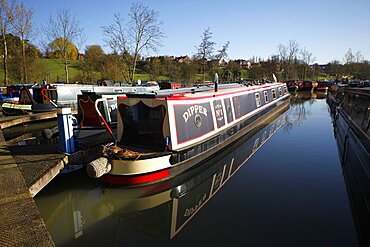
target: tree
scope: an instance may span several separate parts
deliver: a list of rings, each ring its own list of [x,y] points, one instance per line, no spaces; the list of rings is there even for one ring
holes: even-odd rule
[[[57,38],[52,42],[48,45],[52,54],[52,58],[58,59],[62,59],[75,60],[77,59],[78,53],[77,47],[72,43],[69,41],[62,38]]]
[[[21,5],[17,5],[15,8],[14,19],[12,23],[12,25],[15,31],[15,35],[19,36],[21,40],[21,51],[22,49],[21,65],[22,69],[21,70],[21,81],[25,84],[28,80],[27,73],[26,54],[26,48],[28,44],[28,40],[30,37],[32,33],[32,22],[31,22],[33,15],[33,10],[32,8],[28,10],[25,6],[23,2],[22,1]]]
[[[214,49],[215,42],[212,41],[212,32],[210,31],[210,27],[209,27],[203,31],[202,40],[198,47],[196,45],[197,52],[196,56],[200,61],[202,65],[203,82],[204,80],[205,82],[205,72],[207,61],[207,60],[212,58]]]
[[[310,64],[315,61],[315,59],[312,54],[311,52],[310,52],[305,48],[300,51],[300,58],[303,63],[303,68],[302,79],[305,80],[307,74],[307,70],[308,70]]]
[[[217,60],[226,59],[228,56],[228,54],[227,54],[230,42],[228,40],[223,46],[221,50],[218,50],[218,51],[215,57]]]
[[[296,66],[298,61],[297,60],[299,49],[299,44],[294,40],[290,40],[286,46],[282,44],[278,44],[278,54],[280,59],[281,67],[285,74],[286,80],[292,79],[296,77],[297,77],[297,71]]]
[[[99,70],[102,65],[105,54],[101,46],[99,45],[90,45],[92,46],[88,46],[85,51],[85,60],[88,64],[91,69],[95,70]]]
[[[131,75],[132,82],[134,79],[135,71],[140,52],[144,50],[151,50],[156,51],[161,44],[161,40],[164,36],[161,28],[161,24],[158,19],[159,15],[157,11],[152,10],[140,3],[135,3],[131,6],[129,15],[131,19],[129,24],[128,35],[132,45],[131,50],[133,50],[133,59],[131,67],[132,77]]]
[[[70,49],[71,45],[70,44],[84,36],[84,32],[83,28],[81,28],[79,23],[74,16],[71,15],[69,10],[63,9],[57,13],[55,20],[50,15],[47,25],[42,27],[45,37],[49,44],[55,41],[60,40],[60,44],[58,41],[58,48],[61,54],[61,60],[63,60],[65,68],[66,84],[69,80],[68,66],[70,62]]]
[[[119,13],[115,13],[113,19],[114,17],[114,23],[108,26],[102,27],[103,34],[106,38],[102,40],[115,52],[119,54],[122,54],[128,50],[128,41],[127,41],[125,25],[124,19]]]
[[[23,77],[23,70],[22,63],[23,65],[22,56],[22,42],[19,37],[12,34],[8,34],[5,36],[7,41],[8,59],[7,64],[8,62],[8,77],[9,81],[15,80],[16,81],[22,81]],[[25,54],[25,63],[27,64],[26,71],[27,76],[29,81],[36,79],[44,72],[37,60],[41,56],[41,52],[34,45],[30,44],[26,41],[26,45]],[[2,37],[0,37],[0,43],[2,43]]]
[[[106,37],[105,42],[115,51],[119,52],[126,60],[130,59],[124,54],[131,54],[129,74],[130,82],[134,81],[137,64],[141,53],[145,51],[156,51],[158,47],[162,44],[162,39],[164,36],[162,29],[162,24],[159,20],[159,15],[157,11],[152,10],[140,3],[133,3],[130,9],[129,16],[129,22],[125,24],[124,20],[119,13],[114,15],[114,23],[106,27],[103,27],[103,33]]]
[[[355,55],[353,53],[351,48],[350,47],[344,57],[344,61],[346,65],[347,64],[354,63],[355,61]]]
[[[150,60],[148,67],[149,71],[149,75],[151,80],[156,80],[157,78],[161,73],[161,68],[162,66],[159,58],[157,57],[152,57]]]
[[[364,57],[359,50],[358,52],[357,50],[355,57],[356,64],[357,63],[362,63],[364,61]]]
[[[101,69],[101,73],[103,77],[113,79],[111,80],[118,81],[127,81],[127,65],[125,61],[123,61],[123,57],[115,53],[107,55],[105,57],[104,55],[103,64]]]
[[[2,39],[3,60],[4,72],[4,84],[8,86],[8,63],[7,65],[8,59],[8,50],[6,36],[9,26],[13,19],[13,14],[15,2],[14,0],[9,0],[11,1],[5,0],[0,0],[0,27]]]

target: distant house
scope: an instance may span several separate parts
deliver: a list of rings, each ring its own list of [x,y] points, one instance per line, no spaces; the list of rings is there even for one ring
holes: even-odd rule
[[[78,55],[77,60],[82,61],[86,60],[85,59],[85,55],[81,53],[78,53]]]
[[[186,64],[190,63],[191,60],[189,56],[185,55],[186,56],[175,57],[174,60],[175,61],[179,63],[188,63]]]
[[[250,67],[250,62],[248,65],[248,61],[243,59],[238,59],[233,61],[240,66],[238,67],[242,69],[248,68],[249,65]]]
[[[49,59],[53,58],[53,52],[47,51],[46,50],[44,58]]]

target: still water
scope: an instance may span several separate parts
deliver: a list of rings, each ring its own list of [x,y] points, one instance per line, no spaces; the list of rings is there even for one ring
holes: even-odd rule
[[[35,199],[46,224],[57,246],[358,246],[357,236],[333,131],[329,108],[325,100],[325,95],[298,94],[292,96],[290,106],[288,110],[215,157],[187,173],[165,182],[141,188],[111,188],[96,180],[89,179],[83,171],[59,176],[40,193]]]

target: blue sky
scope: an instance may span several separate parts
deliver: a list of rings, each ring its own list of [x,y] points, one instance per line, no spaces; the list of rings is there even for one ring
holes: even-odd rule
[[[326,63],[335,60],[343,61],[344,54],[351,48],[354,53],[360,51],[365,58],[370,61],[370,0],[238,0],[143,0],[142,3],[159,12],[160,19],[163,23],[163,30],[166,37],[163,41],[163,47],[156,53],[149,53],[144,55],[193,55],[196,51],[195,46],[201,42],[202,32],[209,26],[213,34],[213,39],[216,43],[216,50],[222,47],[225,42],[230,41],[229,52],[229,58],[234,59],[240,58],[248,59],[254,56],[265,58],[277,53],[277,48],[280,43],[286,45],[289,40],[296,40],[301,48],[305,48],[312,53],[318,63]],[[101,28],[112,23],[114,13],[119,13],[126,17],[132,2],[127,0],[24,0],[25,6],[34,8],[34,21],[36,25],[44,24],[50,15],[54,15],[60,9],[67,8],[79,20],[87,35],[86,45],[100,44],[108,52],[108,48],[104,46]]]

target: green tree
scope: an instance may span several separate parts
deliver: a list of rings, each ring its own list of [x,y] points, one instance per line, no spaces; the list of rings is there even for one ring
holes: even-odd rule
[[[151,80],[155,80],[157,79],[160,74],[161,76],[162,69],[162,65],[160,59],[157,57],[152,57],[149,62],[148,67],[149,76]]]
[[[117,54],[118,53],[112,53],[114,54],[109,54],[104,56],[103,62],[100,70],[102,77],[111,79],[119,82],[126,81],[128,80],[127,73],[128,69],[127,65],[122,56]]]
[[[91,45],[87,47],[85,51],[85,60],[92,70],[100,70],[104,60],[105,54],[101,46],[99,45]]]
[[[24,71],[22,66],[23,64],[22,56],[23,56],[22,46],[22,42],[20,38],[11,34],[7,34],[6,38],[8,45],[7,44],[8,56],[8,79],[13,80],[18,82],[23,81],[24,77],[21,75]],[[29,44],[26,40],[25,49],[25,64],[27,65],[25,71],[27,75],[28,82],[36,79],[41,77],[44,69],[40,64],[38,60],[41,56],[41,52],[35,45]],[[2,37],[0,37],[0,41],[2,44]],[[0,55],[3,56],[2,49]]]
[[[69,41],[62,38],[58,38],[49,44],[49,48],[52,53],[52,58],[59,59],[67,60],[68,61],[77,59],[78,53],[77,47],[75,45]]]

